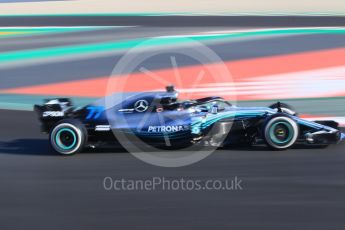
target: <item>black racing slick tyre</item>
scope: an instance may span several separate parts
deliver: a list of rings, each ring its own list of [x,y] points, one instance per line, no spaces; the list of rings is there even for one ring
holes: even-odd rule
[[[289,148],[295,144],[299,136],[299,129],[298,125],[294,120],[287,116],[277,116],[268,120],[265,125],[264,130],[264,137],[267,144],[270,148],[277,150],[284,150]]]
[[[84,148],[87,141],[87,134],[86,130],[84,126],[80,121],[73,119],[66,119],[59,122],[51,129],[50,136],[49,140],[52,147],[56,152],[62,155],[72,155],[76,153],[81,152]]]

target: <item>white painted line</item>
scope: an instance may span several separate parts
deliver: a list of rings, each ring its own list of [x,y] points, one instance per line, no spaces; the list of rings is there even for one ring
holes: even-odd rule
[[[223,96],[230,95],[256,95],[257,99],[286,98],[305,98],[324,97],[345,96],[345,66],[339,66],[337,67],[327,68],[280,74],[273,75],[252,77],[243,79],[239,82],[227,82],[209,83],[198,85],[198,88],[194,89],[189,88],[181,89],[181,92],[217,92],[217,95]]]
[[[345,117],[303,117],[301,118],[309,121],[324,121],[329,120],[334,121],[338,123],[339,123],[340,128],[341,127],[345,127]]]
[[[46,26],[24,27],[14,27],[10,26],[12,27],[0,27],[0,29],[12,30],[23,29],[29,29],[27,30],[34,29],[66,29],[70,28],[77,29],[89,29],[96,28],[94,29],[101,28],[99,29],[110,28],[121,28],[134,27],[138,27],[136,26]]]
[[[258,29],[241,29],[223,30],[216,31],[204,32],[200,34],[214,34],[223,35],[231,33],[238,33],[257,32],[270,32],[286,30],[329,30],[344,30],[345,28],[345,27],[289,27],[285,28],[273,27],[272,28]]]

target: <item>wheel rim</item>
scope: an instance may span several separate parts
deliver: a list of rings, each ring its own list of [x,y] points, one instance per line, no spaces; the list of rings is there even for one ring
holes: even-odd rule
[[[83,143],[83,135],[80,129],[72,124],[67,123],[63,123],[58,125],[52,130],[50,138],[50,142],[55,151],[56,151],[61,154],[66,155],[74,154],[75,152],[79,150]]]
[[[77,142],[77,138],[75,132],[72,130],[68,128],[63,128],[58,131],[55,138],[55,141],[58,147],[64,150],[70,150],[74,148]]]
[[[292,140],[294,131],[292,125],[289,123],[284,121],[280,121],[280,122],[275,123],[270,127],[269,132],[270,137],[273,142],[278,145],[283,145],[288,143]]]

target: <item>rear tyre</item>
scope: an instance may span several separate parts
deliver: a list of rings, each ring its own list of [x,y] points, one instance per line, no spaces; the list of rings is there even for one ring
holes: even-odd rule
[[[87,137],[86,130],[84,126],[80,121],[72,119],[68,119],[58,122],[53,128],[50,133],[50,143],[53,149],[57,152],[62,155],[72,155],[81,151],[82,151],[87,141]]]
[[[282,116],[276,116],[278,117],[274,117],[267,122],[264,129],[264,135],[267,145],[272,148],[278,150],[284,150],[289,148],[295,144],[298,138],[299,134],[299,128],[296,122],[292,119],[288,117]]]

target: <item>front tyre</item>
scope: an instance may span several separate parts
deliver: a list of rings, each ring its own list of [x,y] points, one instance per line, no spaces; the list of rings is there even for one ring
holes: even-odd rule
[[[86,141],[87,137],[85,129],[82,123],[77,120],[69,119],[60,121],[51,131],[50,134],[50,143],[53,149],[57,152],[62,155],[72,155],[79,152],[84,148]]]
[[[292,119],[288,117],[283,116],[279,116],[271,119],[266,123],[264,130],[264,135],[267,145],[272,148],[278,150],[283,150],[287,149],[293,145],[294,145],[298,138],[299,134],[299,128],[296,122]]]

